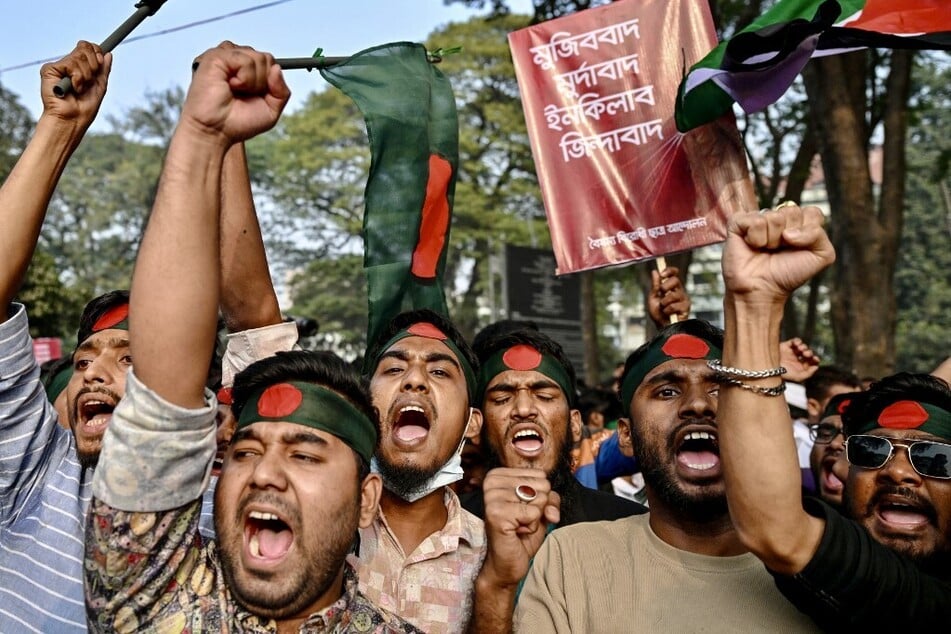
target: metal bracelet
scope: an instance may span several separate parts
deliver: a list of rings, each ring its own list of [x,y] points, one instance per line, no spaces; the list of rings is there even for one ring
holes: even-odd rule
[[[786,383],[782,381],[779,385],[772,387],[762,387],[745,383],[731,376],[722,373],[717,375],[718,380],[723,384],[738,387],[757,394],[765,396],[779,396],[783,395],[786,389]]]
[[[708,366],[719,374],[726,376],[739,377],[750,379],[758,379],[782,376],[787,373],[787,369],[782,366],[770,369],[754,371],[731,367],[722,366],[720,359],[712,359],[707,361]]]

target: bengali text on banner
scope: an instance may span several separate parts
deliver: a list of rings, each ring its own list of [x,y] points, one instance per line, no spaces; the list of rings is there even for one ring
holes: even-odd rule
[[[730,213],[756,207],[742,147],[732,114],[684,135],[677,132],[673,117],[677,88],[684,70],[717,44],[706,0],[623,0],[512,32],[509,38],[559,275],[647,259],[722,241],[726,234],[726,219]]]

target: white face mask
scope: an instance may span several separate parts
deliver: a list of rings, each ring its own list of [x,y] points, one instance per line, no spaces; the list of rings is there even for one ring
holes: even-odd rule
[[[412,503],[439,489],[462,479],[464,475],[461,455],[466,440],[473,409],[469,407],[469,416],[459,443],[454,453],[444,465],[430,478],[414,491],[404,494],[399,494],[402,499]],[[375,456],[371,460],[371,470],[375,473],[380,473],[378,461]],[[393,488],[388,484],[387,479],[383,478],[384,489],[395,492]]]

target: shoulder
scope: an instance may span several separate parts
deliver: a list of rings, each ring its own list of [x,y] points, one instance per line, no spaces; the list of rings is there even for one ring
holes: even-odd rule
[[[632,531],[637,530],[636,525],[639,520],[639,515],[617,520],[607,521],[580,522],[567,526],[557,528],[543,541],[543,548],[551,539],[552,545],[558,545],[564,550],[583,552],[591,550],[599,550],[605,546],[614,547],[624,547]]]
[[[577,493],[578,504],[582,510],[580,520],[589,522],[607,520],[614,520],[634,515],[644,514],[648,512],[648,508],[639,503],[608,492],[584,487],[580,487]]]

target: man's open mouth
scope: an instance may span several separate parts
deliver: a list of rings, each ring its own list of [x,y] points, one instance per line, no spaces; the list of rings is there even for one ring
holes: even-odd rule
[[[511,443],[516,452],[521,456],[531,458],[539,455],[542,451],[544,447],[544,438],[540,432],[534,427],[527,427],[516,430],[512,437]]]
[[[704,472],[711,471],[718,468],[720,464],[718,438],[715,432],[697,430],[688,432],[684,434],[676,451],[677,462],[681,466],[693,471]]]
[[[101,432],[108,424],[111,419],[115,404],[110,401],[101,400],[97,398],[84,398],[79,405],[79,416],[83,432],[91,434]]]
[[[832,458],[821,463],[820,468],[820,476],[823,489],[829,493],[838,494],[842,492],[844,484],[833,472],[832,468],[837,458]]]
[[[245,541],[248,554],[252,559],[266,563],[272,563],[283,558],[291,548],[294,540],[294,534],[289,525],[274,513],[259,511],[250,511],[247,516],[245,522]]]
[[[875,512],[880,521],[890,527],[898,529],[915,529],[930,524],[934,516],[934,510],[926,505],[912,500],[905,499],[895,496],[885,496],[875,504]]]
[[[399,409],[392,425],[392,435],[398,444],[408,446],[420,444],[425,441],[430,429],[430,417],[424,408],[418,405],[406,405]]]

